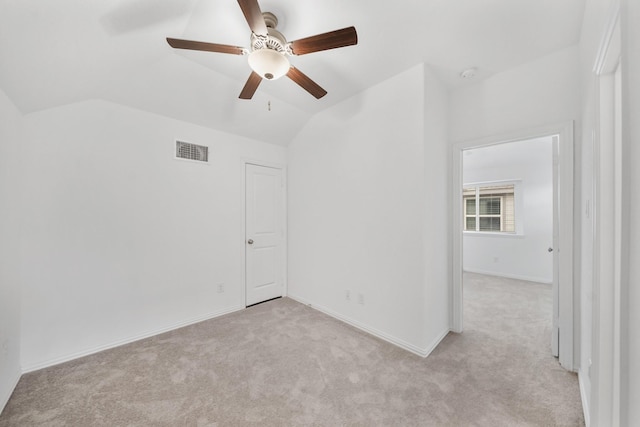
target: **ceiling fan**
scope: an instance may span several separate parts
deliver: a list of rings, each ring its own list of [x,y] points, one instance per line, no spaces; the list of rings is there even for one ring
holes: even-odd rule
[[[165,39],[173,48],[241,55],[248,55],[248,63],[252,70],[250,76],[240,94],[239,99],[251,99],[256,91],[262,79],[275,80],[285,75],[318,99],[327,94],[325,90],[298,69],[290,65],[287,56],[298,56],[310,53],[353,45],[357,45],[357,33],[353,26],[289,42],[276,28],[278,20],[272,13],[261,11],[257,0],[238,0],[239,5],[247,21],[252,32],[250,49],[235,46],[170,38]]]

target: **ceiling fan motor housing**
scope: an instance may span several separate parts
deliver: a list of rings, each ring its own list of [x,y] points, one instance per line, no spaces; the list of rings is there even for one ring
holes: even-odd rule
[[[286,55],[290,55],[292,54],[285,38],[283,34],[279,32],[276,28],[278,21],[277,17],[273,14],[269,12],[264,12],[263,16],[267,27],[268,35],[259,35],[252,32],[251,39],[251,50],[254,51],[262,49],[270,49]]]

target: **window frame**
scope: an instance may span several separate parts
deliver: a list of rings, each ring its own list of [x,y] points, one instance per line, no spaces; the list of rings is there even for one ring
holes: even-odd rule
[[[472,182],[463,184],[462,199],[462,231],[464,235],[481,236],[514,237],[521,237],[524,235],[523,218],[525,214],[523,209],[522,194],[522,180],[516,180],[491,181],[481,182]],[[479,196],[480,188],[489,187],[504,187],[513,185],[514,203],[514,231],[483,231],[479,230],[479,217],[500,217],[501,228],[503,228],[504,220],[504,196],[495,195],[490,197],[500,197],[500,215],[492,214],[480,215],[479,210]],[[467,215],[467,206],[464,189],[475,188],[475,198],[476,202],[475,206],[476,214],[472,215]],[[475,217],[476,230],[466,230],[467,218]]]

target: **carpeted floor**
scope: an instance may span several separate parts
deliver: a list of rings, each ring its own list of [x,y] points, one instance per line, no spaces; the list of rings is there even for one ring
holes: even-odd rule
[[[0,418],[0,426],[293,426],[302,425],[339,426],[584,426],[576,375],[563,370],[550,354],[550,286],[470,274],[465,274],[465,333],[449,335],[426,360],[368,335],[301,304],[285,298],[29,374],[23,376]]]

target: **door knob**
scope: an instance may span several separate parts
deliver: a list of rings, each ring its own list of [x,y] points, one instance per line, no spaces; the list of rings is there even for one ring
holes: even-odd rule
[[[548,250],[548,252],[553,252],[553,248],[549,247]]]
[[[255,242],[251,239],[250,239],[246,242],[250,245],[251,245]]]

